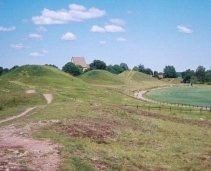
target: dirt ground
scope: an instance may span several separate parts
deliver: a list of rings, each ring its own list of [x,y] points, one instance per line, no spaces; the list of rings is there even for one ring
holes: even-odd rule
[[[59,146],[58,144],[54,144],[51,142],[47,140],[43,141],[39,141],[28,137],[31,130],[31,125],[27,124],[25,127],[21,128],[17,128],[13,125],[11,125],[4,127],[0,129],[0,171],[11,171],[9,170],[18,171],[22,171],[30,169],[33,170],[47,171],[52,170],[50,171],[55,171],[59,168],[58,167],[61,162],[61,158],[59,154]]]
[[[51,122],[56,122],[54,121],[47,121],[45,122],[33,123],[29,123],[24,126],[19,128],[14,124],[3,127],[0,127],[0,171],[25,171],[29,170],[48,171],[56,171],[61,163],[61,157],[59,154],[59,144],[54,144],[48,140],[40,141],[33,139],[29,137],[30,133],[34,128],[38,128],[42,126]],[[7,118],[3,120],[0,120],[0,123],[6,122],[17,118],[22,117],[32,110],[37,107],[33,107],[27,109],[23,112],[15,116]],[[51,94],[43,94],[48,104],[52,101],[53,97]],[[33,90],[29,90],[25,93],[37,93]]]

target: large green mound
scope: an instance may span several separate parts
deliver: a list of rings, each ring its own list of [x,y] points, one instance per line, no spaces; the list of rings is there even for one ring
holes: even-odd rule
[[[125,84],[124,80],[120,77],[117,75],[111,73],[107,71],[101,70],[93,70],[91,71],[90,71],[78,77],[79,78],[85,82],[87,83],[99,85],[121,85]]]
[[[141,88],[152,88],[160,86],[162,86],[166,85],[166,82],[161,81],[146,74],[140,72],[134,71],[126,71],[124,72],[120,74],[118,74],[122,77],[123,77],[129,81],[131,81],[135,82],[139,84]]]
[[[54,68],[50,66],[32,65],[26,65],[17,68],[2,76],[2,79],[5,79],[10,81],[22,83],[37,86],[35,85],[44,86],[51,86],[55,87],[67,86],[83,86],[84,83],[76,78],[58,69]]]

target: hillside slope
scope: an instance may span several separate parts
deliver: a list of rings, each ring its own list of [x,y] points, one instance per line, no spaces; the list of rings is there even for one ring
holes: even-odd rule
[[[125,82],[122,78],[117,75],[116,75],[104,70],[93,70],[91,71],[90,71],[78,77],[80,79],[87,83],[99,85],[124,85],[125,83]]]
[[[168,83],[161,81],[146,74],[140,72],[134,71],[125,71],[122,73],[118,75],[124,78],[129,81],[135,82],[137,84],[138,82],[138,84],[141,89],[145,89],[148,88],[148,89],[156,87],[163,86],[167,85]]]
[[[26,65],[15,69],[8,73],[2,76],[2,79],[5,79],[9,81],[18,82],[31,85],[47,86],[66,86],[84,86],[82,82],[76,78],[60,70],[49,66],[33,65]]]

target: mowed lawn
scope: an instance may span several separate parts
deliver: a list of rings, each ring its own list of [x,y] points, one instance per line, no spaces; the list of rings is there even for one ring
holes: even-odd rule
[[[146,93],[146,96],[151,99],[158,101],[160,101],[172,103],[186,104],[195,105],[207,107],[211,107],[211,86],[197,86],[199,85],[192,87],[188,86],[180,87],[173,87],[162,89],[152,90]]]

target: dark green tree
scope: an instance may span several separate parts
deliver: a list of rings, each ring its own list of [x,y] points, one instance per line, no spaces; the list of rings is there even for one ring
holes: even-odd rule
[[[10,71],[15,69],[19,67],[20,66],[17,65],[13,66],[10,70]]]
[[[205,73],[206,69],[202,66],[198,66],[198,68],[196,70],[196,76],[199,82],[203,83],[204,81],[205,83]]]
[[[115,64],[114,66],[110,65],[106,68],[106,70],[114,74],[119,74],[123,72],[125,70],[119,65]]]
[[[82,70],[77,66],[73,63],[71,62],[69,62],[62,67],[62,71],[66,72],[74,76],[77,76],[81,74],[82,72]]]
[[[158,78],[158,71],[154,71],[153,77]]]
[[[139,71],[138,67],[136,66],[134,66],[132,70],[135,71]]]
[[[163,71],[164,73],[163,74],[164,78],[177,78],[177,73],[174,67],[175,66],[168,66],[170,65],[166,66],[165,67]]]
[[[50,66],[58,69],[58,67],[56,65],[52,64],[45,64],[46,66]]]
[[[96,69],[105,70],[106,70],[106,66],[105,62],[104,62],[100,60],[94,60],[90,65],[90,70]]]
[[[139,72],[143,72],[144,73],[145,72],[145,68],[144,65],[140,64],[138,66],[138,70]]]
[[[191,82],[191,78],[192,80],[195,75],[195,72],[192,70],[189,69],[183,72],[182,73],[183,83],[190,83]]]
[[[122,63],[121,62],[120,67],[122,67],[124,71],[129,70],[129,68],[127,64],[126,63]]]
[[[144,72],[145,74],[149,75],[153,75],[153,71],[149,68],[146,68]]]
[[[0,75],[1,75],[3,71],[3,67],[0,67]]]
[[[205,82],[211,82],[211,70],[207,70],[205,74]]]

